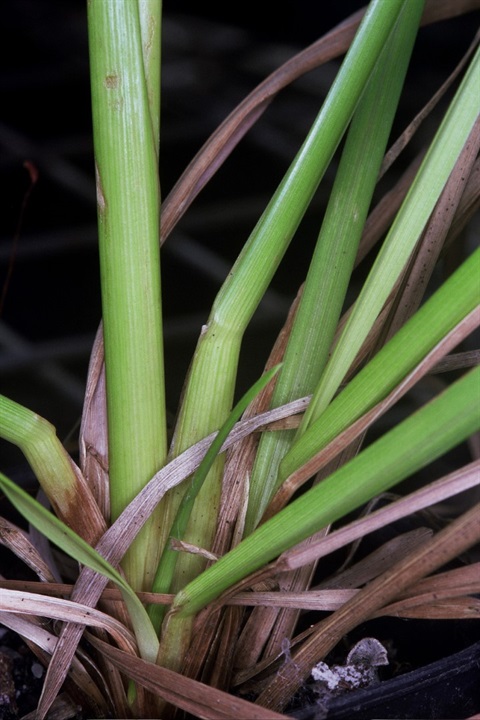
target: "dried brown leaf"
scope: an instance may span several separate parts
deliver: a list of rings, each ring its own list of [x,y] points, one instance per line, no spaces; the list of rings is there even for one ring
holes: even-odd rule
[[[379,614],[397,617],[434,620],[471,619],[479,619],[480,615],[480,600],[472,597],[442,598],[427,596],[416,598],[409,601],[402,601],[388,605]]]
[[[57,637],[48,631],[35,620],[2,611],[0,615],[0,623],[22,637],[43,664],[47,664],[47,659],[52,653],[57,642]],[[109,705],[109,694],[108,689],[103,682],[100,688],[93,680],[85,665],[76,656],[71,660],[67,685],[78,688],[84,698],[84,705],[95,708],[99,713],[107,716],[111,709]]]
[[[65,622],[79,623],[91,627],[101,628],[107,631],[125,651],[135,654],[137,650],[135,639],[131,632],[115,619],[100,611],[62,598],[54,598],[43,595],[13,590],[3,589],[0,595],[0,611],[24,615],[31,615],[58,620]]]
[[[103,327],[101,323],[93,345],[87,378],[87,382],[79,438],[80,465],[86,481],[90,488],[104,517],[108,519],[110,515],[108,461],[108,437],[105,376],[103,341]]]
[[[267,605],[326,611],[335,610],[353,597],[359,592],[358,587],[345,587],[314,589],[297,593],[279,591],[240,593],[229,599],[228,603],[234,605]],[[425,604],[437,599],[449,599],[480,592],[480,563],[473,563],[468,566],[455,569],[429,577],[413,585],[401,594],[402,598],[397,604],[405,602],[405,607],[412,607],[416,604]],[[388,605],[381,610],[379,614],[388,614],[393,605]]]
[[[208,663],[204,673],[204,677],[199,678],[204,682],[213,687],[227,691],[230,687],[233,660],[233,656],[235,651],[235,643],[239,630],[243,616],[243,610],[239,607],[228,607],[222,614],[222,621],[217,635],[218,639],[217,643],[212,644],[209,654],[213,662],[211,670]]]
[[[469,619],[480,616],[480,600],[466,596],[439,598],[432,593],[393,603],[372,614],[372,617],[392,616],[397,617],[435,619]],[[291,608],[321,612],[327,612],[336,611],[360,592],[358,589],[338,589],[336,590],[307,591],[296,593],[252,593],[252,597],[248,598],[245,594],[233,599],[240,605],[262,604],[274,607]],[[236,671],[243,674],[242,681],[258,672],[260,667],[263,671],[267,665],[261,664],[255,668],[254,673],[247,666]],[[272,662],[280,656],[280,652],[265,655]],[[471,590],[478,593],[480,588],[477,582],[476,590]],[[235,682],[241,677],[239,673]]]
[[[14,524],[0,516],[0,543],[7,547],[30,568],[35,572],[40,579],[49,582],[54,582],[55,579],[50,569],[31,542],[26,533]]]
[[[448,372],[456,370],[471,368],[480,364],[480,350],[472,350],[458,353],[450,354],[446,356],[434,366],[432,372],[437,373]]]
[[[302,543],[281,555],[271,568],[271,572],[276,572],[297,567],[304,563],[311,563],[314,557],[321,558],[371,532],[462,492],[480,484],[480,461],[475,461],[462,468],[449,474],[438,480],[433,482],[401,499],[393,502],[389,505],[347,525],[332,533],[328,537],[321,539],[313,546],[306,546]]]
[[[242,699],[169,670],[134,657],[93,638],[92,643],[100,650],[128,676],[137,683],[144,686],[148,690],[183,710],[205,720],[238,720],[238,718],[249,718],[249,720],[286,720],[286,716],[254,705]]]
[[[318,584],[314,589],[342,588],[353,588],[362,586],[389,568],[392,564],[401,560],[405,555],[424,543],[434,532],[428,528],[419,528],[396,536],[350,567]]]
[[[475,562],[470,564],[435,574],[425,578],[403,592],[398,596],[408,598],[414,594],[431,593],[439,596],[454,597],[461,594],[469,594],[477,592],[480,582],[480,562]]]
[[[423,122],[433,110],[440,100],[451,86],[460,73],[465,67],[467,62],[471,57],[480,40],[480,31],[476,35],[470,46],[460,61],[447,79],[417,115],[388,151],[383,161],[379,176],[382,177],[398,156],[408,144]]]
[[[318,624],[314,633],[291,657],[299,672],[282,678],[274,677],[257,699],[258,704],[272,709],[281,710],[310,673],[311,668],[329,652],[345,634],[396,598],[401,590],[407,587],[453,559],[480,540],[480,505],[476,505],[469,511],[458,518],[417,549],[366,586],[358,594],[325,620]]]
[[[249,616],[243,627],[236,644],[234,660],[234,674],[241,672],[243,668],[248,667],[255,663],[263,651],[265,646],[268,641],[273,624],[277,615],[277,611],[274,605],[262,604],[258,607],[254,607],[257,603],[253,603],[254,610]],[[266,594],[275,596],[281,589],[276,579],[258,583],[253,586],[251,593],[241,594],[246,598],[253,596],[265,597]],[[230,599],[235,602],[233,595]]]

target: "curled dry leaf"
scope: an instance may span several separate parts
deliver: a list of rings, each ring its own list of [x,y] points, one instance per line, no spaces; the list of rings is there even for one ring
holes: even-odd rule
[[[204,549],[187,542],[179,540],[175,538],[171,538],[170,544],[171,548],[177,551],[183,552],[187,552],[191,554],[197,554],[209,560],[213,560],[214,561],[218,559],[218,556]]]
[[[66,622],[78,623],[87,626],[101,628],[109,633],[125,651],[135,654],[137,650],[136,643],[132,633],[119,622],[105,613],[90,607],[68,600],[30,593],[27,594],[21,591],[3,589],[0,599],[0,610],[16,614],[24,614],[45,617]]]
[[[46,582],[54,582],[55,578],[50,569],[29,539],[26,533],[14,524],[4,518],[0,518],[0,542],[7,547],[21,560],[29,567],[33,570],[40,579]]]

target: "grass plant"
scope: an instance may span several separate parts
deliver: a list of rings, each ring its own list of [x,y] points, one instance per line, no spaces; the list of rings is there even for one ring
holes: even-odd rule
[[[369,504],[458,446],[464,446],[480,429],[480,373],[477,353],[454,352],[480,325],[480,248],[467,252],[456,269],[438,282],[442,256],[459,238],[479,206],[480,52],[477,39],[466,55],[445,114],[410,179],[373,202],[379,180],[408,141],[410,127],[398,147],[391,136],[419,26],[478,8],[476,1],[438,3],[415,0],[374,0],[339,28],[337,49],[328,51],[328,36],[279,69],[238,106],[206,143],[162,205],[158,169],[162,159],[160,129],[161,0],[89,0],[88,17],[103,319],[92,352],[80,435],[78,464],[63,448],[49,422],[7,398],[0,398],[0,437],[21,447],[52,507],[47,510],[0,472],[0,488],[21,514],[49,540],[79,563],[74,587],[63,585],[18,527],[8,531],[24,538],[20,556],[36,569],[40,582],[24,586],[25,607],[13,604],[19,589],[5,583],[0,595],[0,622],[20,633],[48,667],[37,717],[46,718],[66,677],[92,717],[173,717],[177,709],[201,718],[281,718],[313,666],[355,625],[401,602],[404,588],[416,594],[416,584],[480,540],[478,513],[462,513],[424,545],[406,550],[388,572],[380,565],[358,591],[306,636],[298,635],[298,614],[310,601],[317,610],[330,609],[311,584],[331,528],[339,546],[354,546],[358,516]],[[206,183],[281,88],[325,60],[329,53],[345,54],[340,69],[308,133],[222,284],[197,339],[169,442],[162,330],[161,245]],[[341,158],[305,281],[256,384],[235,404],[242,340],[336,153]],[[431,505],[479,484],[478,460],[427,486],[423,502]],[[430,400],[406,414],[401,404],[430,376],[453,365],[454,370]],[[478,575],[442,616],[464,618],[465,601],[479,590]],[[410,490],[377,519],[380,525],[392,522],[398,503],[412,512],[418,496]],[[290,676],[280,683],[276,664],[289,647],[296,647]],[[442,617],[433,577],[425,617]],[[351,283],[355,268],[366,256],[370,266],[358,292]],[[380,419],[401,407],[394,423],[385,429]],[[47,636],[35,616],[52,618]],[[252,686],[256,700],[241,699]],[[403,612],[416,616],[412,603]]]

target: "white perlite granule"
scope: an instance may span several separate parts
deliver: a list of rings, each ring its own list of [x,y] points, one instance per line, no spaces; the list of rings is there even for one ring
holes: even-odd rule
[[[381,643],[374,638],[364,638],[351,649],[344,665],[334,665],[330,668],[325,662],[320,662],[312,669],[311,674],[314,681],[314,690],[320,694],[326,692],[335,695],[374,684],[379,681],[377,667],[388,664],[387,651]]]

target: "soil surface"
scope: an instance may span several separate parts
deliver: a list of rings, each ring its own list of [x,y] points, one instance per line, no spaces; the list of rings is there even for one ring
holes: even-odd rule
[[[0,626],[0,720],[16,720],[16,718],[22,717],[36,708],[41,690],[45,670],[35,656],[16,634]]]

